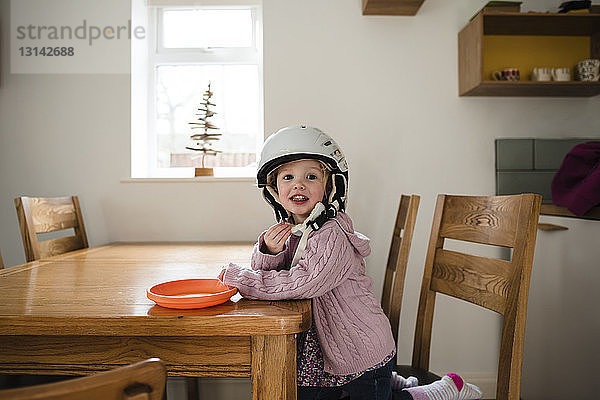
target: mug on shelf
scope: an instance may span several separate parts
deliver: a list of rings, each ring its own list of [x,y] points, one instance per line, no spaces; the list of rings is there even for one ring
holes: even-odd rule
[[[565,67],[562,67],[558,68],[553,68],[551,72],[552,78],[555,81],[570,81],[571,79],[571,72],[570,68]]]
[[[532,69],[531,80],[534,81],[550,81],[552,77],[552,68],[542,67],[536,67]]]
[[[506,68],[501,70],[495,71],[492,72],[492,78],[497,81],[501,80],[516,81],[520,80],[520,74],[518,69],[516,68]]]
[[[577,63],[575,71],[576,73],[575,78],[579,81],[598,81],[600,77],[600,60],[596,59],[587,59]]]

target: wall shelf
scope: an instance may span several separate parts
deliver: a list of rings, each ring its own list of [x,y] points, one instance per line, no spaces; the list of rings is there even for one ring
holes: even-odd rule
[[[483,34],[488,35],[520,35],[591,36],[598,33],[600,29],[600,14],[574,14],[542,13],[533,12],[521,13],[513,13],[485,12],[485,11],[478,14],[471,22],[478,18],[483,19]]]
[[[386,15],[409,16],[415,16],[424,1],[425,0],[362,0],[362,15]]]
[[[600,14],[509,13],[502,13],[481,11],[461,31],[458,36],[459,52],[459,96],[527,96],[588,97],[600,94],[600,82],[534,82],[528,80],[531,69],[535,66],[569,67],[573,71],[576,62],[583,59],[600,57]],[[515,82],[491,80],[491,70],[500,70],[508,67],[517,67],[521,72],[521,80]]]
[[[514,82],[508,81],[492,81],[486,80],[471,89],[467,92],[460,94],[463,96],[504,96],[527,97],[539,96],[570,97],[590,97],[600,94],[600,82],[580,82],[576,81],[560,82],[545,82],[523,81]]]

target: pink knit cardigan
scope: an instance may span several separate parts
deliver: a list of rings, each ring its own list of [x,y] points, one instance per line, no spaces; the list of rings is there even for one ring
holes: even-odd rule
[[[352,222],[347,214],[340,212],[337,217],[326,222],[321,229],[310,234],[304,254],[296,267],[288,268],[299,240],[293,235],[289,238],[283,251],[275,255],[264,254],[264,233],[260,236],[253,253],[251,263],[252,269],[244,268],[234,264],[229,264],[223,279],[225,284],[237,287],[245,298],[267,300],[300,299],[312,299],[312,315],[324,359],[324,368],[326,372],[337,375],[345,375],[361,372],[380,362],[396,348],[389,322],[373,293],[371,279],[365,275],[365,258],[370,252],[369,238],[353,230]]]

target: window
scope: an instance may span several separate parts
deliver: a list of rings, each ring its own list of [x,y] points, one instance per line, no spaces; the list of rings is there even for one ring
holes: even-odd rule
[[[203,153],[185,149],[195,143],[189,138],[194,132],[188,123],[197,120],[197,110],[210,81],[214,114],[210,122],[218,128],[219,140],[214,142],[212,147],[221,152],[205,156],[205,166],[215,168],[215,176],[254,176],[258,149],[262,141],[262,43],[260,9],[258,5],[243,5],[243,1],[236,0],[234,5],[226,6],[224,1],[217,6],[186,6],[183,0],[154,0],[133,0],[132,24],[147,26],[147,40],[132,42],[132,177],[193,177],[193,167],[201,167]]]

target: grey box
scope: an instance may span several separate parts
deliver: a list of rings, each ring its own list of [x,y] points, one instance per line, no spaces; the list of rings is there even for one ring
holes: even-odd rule
[[[537,170],[557,170],[561,167],[562,162],[566,155],[572,148],[578,144],[600,139],[587,139],[583,138],[581,139],[535,139],[534,144],[534,168]]]
[[[495,143],[496,157],[496,170],[530,170],[534,168],[533,149],[534,151],[534,139],[496,139]]]
[[[496,195],[504,195],[526,193],[537,193],[543,196],[543,202],[551,202],[552,197],[551,192],[551,183],[555,173],[554,171],[550,172],[541,171],[509,172],[498,171],[496,174]]]

